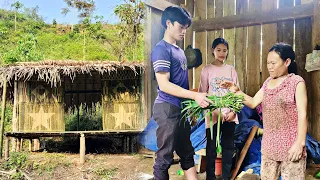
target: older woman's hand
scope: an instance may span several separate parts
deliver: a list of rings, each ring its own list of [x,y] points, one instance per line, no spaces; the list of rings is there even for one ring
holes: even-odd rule
[[[303,153],[304,145],[296,141],[295,143],[294,141],[294,143],[288,152],[289,153],[288,160],[293,161],[297,161],[301,159]]]
[[[220,83],[220,87],[228,89],[232,92],[236,93],[236,92],[240,91],[240,89],[234,82],[230,81],[223,81]]]

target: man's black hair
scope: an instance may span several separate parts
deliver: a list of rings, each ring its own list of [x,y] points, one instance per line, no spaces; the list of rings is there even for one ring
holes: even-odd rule
[[[191,17],[190,13],[185,9],[181,7],[177,6],[169,6],[163,11],[162,15],[161,22],[164,28],[167,29],[166,21],[169,20],[170,20],[172,24],[176,21],[182,25],[188,25],[188,27],[190,27],[192,18]]]

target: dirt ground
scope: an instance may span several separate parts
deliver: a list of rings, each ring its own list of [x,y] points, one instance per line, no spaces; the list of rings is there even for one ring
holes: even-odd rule
[[[40,152],[38,153],[27,153],[27,159],[24,165],[21,169],[29,178],[36,180],[62,180],[68,179],[72,180],[85,179],[91,180],[89,179],[122,180],[143,180],[142,175],[152,175],[153,158],[149,158],[139,154],[132,154],[128,155],[124,154],[86,154],[86,161],[84,165],[79,164],[79,154],[57,153],[52,153]],[[179,176],[177,172],[180,168],[179,164],[173,164],[169,170],[170,178],[172,180],[181,180],[185,179],[183,176]],[[316,179],[311,176],[317,171],[314,169],[308,169],[307,180]],[[205,174],[203,173],[198,174],[199,179],[205,179]],[[2,175],[0,179],[9,179],[7,175]],[[2,160],[1,165],[5,164]]]

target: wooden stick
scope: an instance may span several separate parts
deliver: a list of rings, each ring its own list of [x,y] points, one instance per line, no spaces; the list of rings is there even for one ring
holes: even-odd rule
[[[1,114],[0,131],[0,158],[2,158],[3,142],[4,126],[5,117],[6,101],[6,96],[7,86],[7,82],[5,81],[3,82],[3,86],[2,103],[2,110]]]
[[[258,126],[253,126],[255,127],[252,127],[251,131],[245,144],[242,150],[241,151],[240,156],[235,168],[232,173],[231,178],[231,180],[235,179],[236,176],[241,166],[244,159],[251,144],[257,132],[258,128]]]
[[[15,168],[14,170],[8,171],[0,171],[1,174],[11,175],[15,173],[16,172]]]

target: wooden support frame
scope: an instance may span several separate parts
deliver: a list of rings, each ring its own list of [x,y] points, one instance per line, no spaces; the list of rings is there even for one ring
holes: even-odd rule
[[[256,25],[273,23],[281,21],[290,20],[309,17],[313,17],[313,13],[314,3],[310,3],[287,8],[277,9],[272,10],[265,12],[249,12],[242,15],[235,15],[217,18],[214,18],[202,20],[198,20],[193,22],[192,30],[197,31],[219,30],[237,27],[243,27]]]

